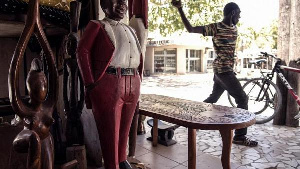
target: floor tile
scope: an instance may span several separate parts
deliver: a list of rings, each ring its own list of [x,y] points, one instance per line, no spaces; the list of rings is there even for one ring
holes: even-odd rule
[[[220,169],[222,168],[221,159],[207,154],[202,154],[198,156],[197,155],[196,162],[196,168],[203,169]],[[231,169],[236,169],[239,165],[232,163],[231,164]],[[180,165],[188,166],[188,162],[187,161]]]
[[[148,167],[152,169],[169,169],[174,168],[174,167],[179,165],[180,164],[173,161],[158,154],[149,152],[151,153],[148,153],[141,156],[135,158],[137,159],[143,163],[144,163],[146,167]]]

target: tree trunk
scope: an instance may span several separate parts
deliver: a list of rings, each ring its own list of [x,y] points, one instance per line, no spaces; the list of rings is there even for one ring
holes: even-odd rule
[[[286,117],[287,101],[287,96],[288,94],[287,89],[284,85],[279,78],[280,77],[277,77],[276,84],[279,88],[282,95],[282,101],[281,105],[282,104],[278,114],[274,117],[273,122],[273,124],[278,125],[285,125],[286,123]],[[287,73],[286,71],[282,71],[284,76],[287,77]],[[283,61],[284,65],[286,65],[285,62],[284,63]]]
[[[279,14],[278,35],[278,57],[282,59],[284,63],[285,62],[288,62],[289,58],[288,52],[289,53],[290,32],[290,25],[291,5],[291,0],[279,0]],[[280,125],[285,125],[286,113],[286,98],[287,94],[285,86],[281,83],[279,79],[277,77],[277,84],[279,87],[283,97],[282,108],[279,114],[276,115],[273,121],[273,124]]]
[[[292,0],[279,0],[280,6],[279,22],[278,33],[278,56],[290,66],[293,67],[300,67],[299,65],[295,64],[294,60],[299,59],[300,47],[299,49],[300,41],[300,2]],[[294,117],[299,111],[297,104],[290,94],[285,94],[286,88],[278,83],[278,84],[283,92],[283,104],[287,108],[284,108],[282,112],[274,119],[274,124],[283,124],[283,120],[287,126],[295,127],[299,126],[299,121],[294,119]],[[299,74],[294,72],[288,72],[286,77],[290,84],[294,89],[298,96],[300,92],[299,89],[300,87],[298,83],[299,81]]]
[[[297,115],[299,112],[299,107],[297,104],[297,103],[290,93],[289,92],[287,99],[287,106],[286,113],[287,111],[286,125],[289,126],[294,127],[298,127],[299,125],[299,120],[294,119],[295,115]],[[290,84],[298,96],[299,96],[300,90],[300,85],[299,83],[300,77],[299,73],[293,72],[288,72],[288,79]],[[289,65],[289,66],[297,68],[300,68],[300,65],[295,63],[295,61],[291,61]]]
[[[291,3],[291,9],[290,30],[290,39],[289,62],[289,66],[295,67],[298,65],[293,62],[293,61],[297,59],[299,56],[300,51],[299,47],[300,43],[300,29],[299,31],[300,25],[300,2],[292,0]],[[295,127],[299,126],[299,121],[293,118],[299,112],[298,107],[296,102],[289,93],[288,95],[287,100],[287,106],[286,113],[287,111],[286,125],[289,126]],[[298,94],[299,94],[298,89],[299,83],[298,85],[299,74],[297,73],[292,72],[288,72],[288,80],[297,93]]]

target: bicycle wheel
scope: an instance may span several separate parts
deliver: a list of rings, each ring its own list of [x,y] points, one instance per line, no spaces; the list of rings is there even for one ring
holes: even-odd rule
[[[282,103],[282,96],[280,91],[276,84],[269,80],[267,80],[265,85],[263,86],[263,81],[266,79],[260,78],[250,79],[243,87],[243,88],[248,97],[248,110],[256,114],[256,124],[262,124],[271,121],[274,117],[279,111]],[[263,89],[261,93],[259,99],[258,97],[259,93],[262,88],[263,87]]]
[[[235,100],[227,91],[227,95],[229,103],[233,106],[231,107],[237,107],[237,103],[236,105]],[[245,78],[238,78],[238,79],[242,86],[244,86],[247,81],[251,79]]]

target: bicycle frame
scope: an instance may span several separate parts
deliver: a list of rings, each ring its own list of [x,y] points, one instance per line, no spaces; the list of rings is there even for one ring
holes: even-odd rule
[[[273,69],[271,73],[268,73],[267,76],[264,76],[261,70],[261,74],[262,74],[264,79],[266,79],[263,82],[262,87],[258,95],[257,100],[261,97],[260,96],[264,89],[264,87],[268,80],[272,80],[275,72],[277,73],[279,78],[283,83],[285,85],[289,92],[295,100],[297,103],[299,107],[300,105],[300,99],[299,97],[291,86],[287,80],[284,76],[281,70],[283,70],[295,72],[300,73],[300,69],[295,68],[287,66],[281,65],[281,59],[275,57],[275,56],[267,54],[268,53],[262,53],[263,55],[267,57],[270,56],[277,60]],[[267,87],[262,98],[265,96],[269,88],[270,84],[267,84]]]
[[[300,69],[298,69],[286,66],[280,65],[279,64],[279,69],[276,69],[276,71],[278,75],[278,76],[283,83],[287,88],[289,92],[296,101],[299,106],[300,106],[300,99],[299,97],[289,83],[286,79],[281,71],[282,70],[292,71],[295,72],[300,73]]]

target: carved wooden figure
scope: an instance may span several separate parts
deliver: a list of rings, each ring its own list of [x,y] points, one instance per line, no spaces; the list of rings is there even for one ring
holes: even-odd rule
[[[67,146],[71,146],[74,144],[84,145],[83,131],[83,127],[80,120],[80,116],[81,116],[84,104],[84,89],[83,82],[79,70],[76,57],[76,51],[78,42],[78,38],[77,34],[81,7],[81,2],[74,1],[70,3],[71,9],[71,13],[70,32],[68,36],[67,49],[67,53],[72,57],[65,60],[64,71],[64,82],[63,91],[65,110],[67,114],[67,121],[66,132]],[[80,94],[78,99],[78,93]]]
[[[53,141],[49,131],[50,127],[53,123],[52,113],[56,104],[58,87],[58,75],[54,60],[54,57],[49,44],[43,31],[43,28],[40,21],[39,8],[39,0],[30,0],[28,8],[27,18],[24,29],[21,35],[14,52],[9,71],[8,84],[9,82],[9,96],[11,104],[15,112],[26,124],[23,131],[18,134],[14,141],[14,148],[19,152],[28,152],[28,161],[27,168],[34,169],[38,169],[42,168],[49,169],[53,169]],[[26,103],[21,99],[21,95],[19,89],[19,74],[20,68],[27,45],[30,38],[33,33],[35,34],[45,54],[45,60],[47,64],[48,73],[48,81],[42,70],[42,65],[40,59],[35,59],[32,61],[31,68],[26,81],[27,86],[30,98],[30,102]]]
[[[146,23],[144,15],[147,11],[142,9],[146,9],[147,0],[140,1],[136,0],[129,8],[134,16],[130,21],[130,27],[120,21],[125,15],[127,8],[127,0],[108,0],[106,1],[100,1],[101,6],[106,16],[103,20],[96,20],[90,21],[84,32],[78,45],[77,56],[79,66],[86,90],[86,102],[87,108],[92,109],[98,129],[101,147],[104,160],[105,168],[110,169],[132,169],[127,160],[126,150],[129,131],[140,93],[140,86],[142,77],[144,56],[146,37]]]

